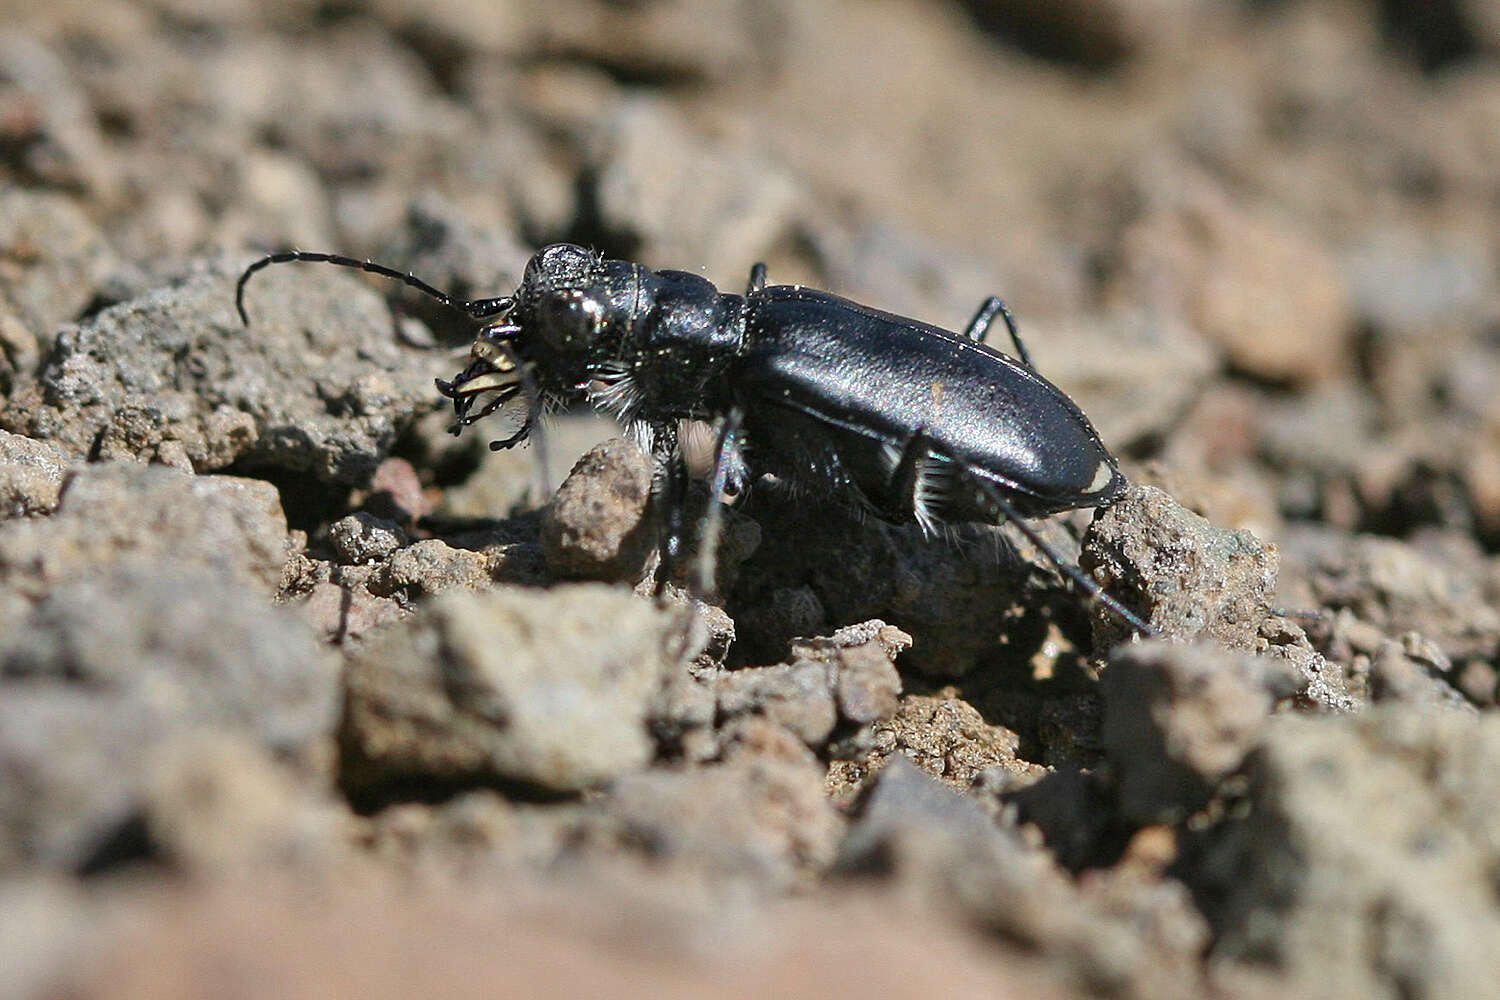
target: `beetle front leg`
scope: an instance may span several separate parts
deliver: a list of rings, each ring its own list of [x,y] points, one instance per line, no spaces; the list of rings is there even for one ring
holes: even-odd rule
[[[700,599],[713,592],[716,570],[716,561],[719,538],[722,526],[722,505],[720,500],[728,487],[730,479],[741,462],[739,450],[744,418],[743,410],[735,406],[725,415],[720,424],[707,504],[698,532],[697,545],[697,558],[691,583],[695,597]]]
[[[673,426],[660,429],[652,438],[653,465],[660,469],[663,479],[660,497],[663,509],[663,534],[659,544],[659,561],[655,595],[661,597],[667,584],[674,578],[685,546],[688,475],[686,465],[680,450],[677,428]]]
[[[965,337],[975,343],[983,343],[993,322],[997,315],[1003,318],[1019,359],[1026,368],[1035,371],[1035,367],[1019,334],[1018,327],[1013,315],[1004,301],[997,297],[991,296],[983,302],[966,328]]]

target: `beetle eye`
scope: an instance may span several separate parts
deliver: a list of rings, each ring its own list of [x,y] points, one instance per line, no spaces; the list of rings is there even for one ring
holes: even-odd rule
[[[543,296],[537,304],[535,318],[538,332],[543,341],[555,350],[567,352],[585,351],[592,346],[603,323],[605,305],[595,294],[576,289],[570,289]]]

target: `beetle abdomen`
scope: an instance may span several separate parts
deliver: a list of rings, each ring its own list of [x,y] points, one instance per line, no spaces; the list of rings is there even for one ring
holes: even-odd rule
[[[897,457],[914,441],[1005,490],[1028,515],[1106,503],[1124,487],[1114,461],[1080,408],[1058,388],[1007,355],[937,328],[874,310],[820,291],[775,285],[750,297],[748,353],[742,360],[736,383],[757,400],[793,409],[873,442]],[[869,482],[866,474],[860,487],[884,493],[884,484]]]

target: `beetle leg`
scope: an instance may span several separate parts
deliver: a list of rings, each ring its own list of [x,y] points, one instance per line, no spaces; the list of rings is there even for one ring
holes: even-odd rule
[[[919,430],[909,440],[892,466],[890,496],[901,498],[904,509],[900,513],[909,515],[918,523],[924,535],[932,537],[940,533],[943,517],[941,510],[952,495],[954,471],[952,460],[934,450],[932,439]]]
[[[1035,371],[1035,367],[1020,336],[1017,324],[1008,306],[999,297],[991,296],[982,303],[965,330],[965,337],[975,343],[984,343],[989,329],[997,315],[1003,318],[1019,359],[1027,369]]]
[[[977,477],[970,477],[988,499],[1053,565],[1056,569],[1086,593],[1089,598],[1101,604],[1122,622],[1146,638],[1160,637],[1160,632],[1122,604],[1090,576],[1064,559],[1015,509],[995,486]]]
[[[686,465],[680,450],[677,427],[673,425],[657,428],[652,439],[653,464],[663,476],[661,494],[664,513],[663,533],[659,546],[659,561],[655,593],[659,598],[663,593],[667,583],[672,580],[680,563],[684,546],[688,476]]]
[[[745,294],[748,296],[760,291],[765,287],[767,279],[767,269],[764,262],[757,262],[752,267]]]
[[[739,453],[744,414],[740,407],[732,407],[720,423],[707,507],[698,531],[698,556],[692,581],[694,596],[700,598],[713,592],[718,543],[722,525],[722,507],[720,500],[728,485],[732,474],[740,462]]]

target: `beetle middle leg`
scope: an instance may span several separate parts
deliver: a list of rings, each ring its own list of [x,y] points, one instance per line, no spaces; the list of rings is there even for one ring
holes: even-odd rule
[[[1027,369],[1035,371],[1035,367],[1019,333],[1018,326],[1010,309],[1002,299],[992,296],[982,303],[966,328],[964,336],[975,343],[983,343],[993,322],[997,315],[1003,319],[1017,353],[1018,358]]]
[[[910,515],[927,536],[937,536],[940,532],[940,526],[953,512],[948,508],[956,496],[954,489],[955,467],[951,459],[937,451],[931,438],[919,431],[910,438],[892,465],[890,495],[898,500],[900,508],[894,512],[899,521]]]

